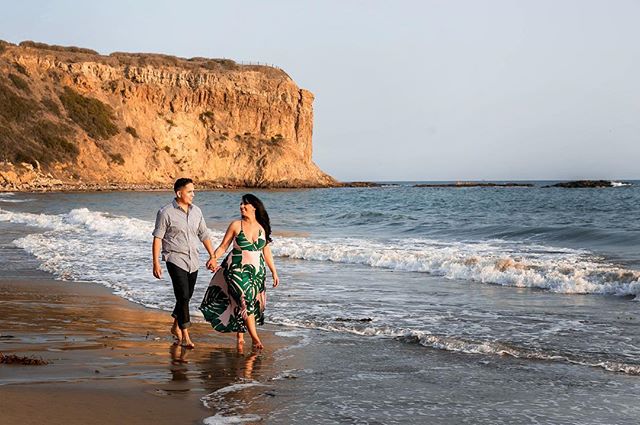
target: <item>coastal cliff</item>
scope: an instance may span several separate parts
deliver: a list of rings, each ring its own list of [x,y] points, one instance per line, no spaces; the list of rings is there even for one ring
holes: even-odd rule
[[[28,190],[66,188],[169,187],[175,178],[188,175],[204,187],[310,187],[333,186],[338,183],[312,163],[313,94],[301,88],[283,71],[274,67],[238,64],[231,60],[198,58],[186,59],[154,54],[113,53],[107,56],[82,48],[52,46],[31,42],[15,45],[0,41],[0,188],[7,190]]]

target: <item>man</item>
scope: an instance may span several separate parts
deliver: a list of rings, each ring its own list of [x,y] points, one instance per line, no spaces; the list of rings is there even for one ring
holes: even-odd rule
[[[181,346],[188,348],[195,348],[188,331],[190,324],[189,302],[193,294],[199,266],[198,257],[198,241],[202,242],[210,256],[206,266],[213,270],[216,265],[214,253],[207,228],[201,210],[193,204],[194,195],[194,185],[192,180],[187,178],[179,178],[174,185],[175,199],[170,203],[162,207],[157,214],[152,247],[153,259],[153,275],[158,279],[162,278],[162,271],[159,258],[162,247],[162,258],[166,263],[167,269],[172,281],[176,302],[172,315],[174,319],[171,331]]]

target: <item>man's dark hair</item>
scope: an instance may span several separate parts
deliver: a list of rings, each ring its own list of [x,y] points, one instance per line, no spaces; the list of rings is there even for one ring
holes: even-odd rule
[[[174,192],[176,192],[181,189],[187,185],[194,182],[193,181],[193,180],[189,178],[178,178],[174,184]]]

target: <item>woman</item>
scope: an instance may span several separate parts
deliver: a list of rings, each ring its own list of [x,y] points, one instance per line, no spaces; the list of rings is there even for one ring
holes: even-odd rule
[[[248,330],[255,350],[264,348],[257,334],[256,325],[264,324],[264,312],[266,300],[265,283],[265,263],[273,275],[273,288],[278,286],[279,280],[270,248],[271,236],[270,219],[263,204],[255,195],[247,194],[242,197],[240,206],[241,220],[233,221],[229,226],[221,243],[214,253],[214,261],[225,253],[233,240],[233,248],[215,272],[200,307],[205,319],[211,323],[214,330],[221,332],[236,332],[238,346],[240,350],[244,342],[244,333]]]

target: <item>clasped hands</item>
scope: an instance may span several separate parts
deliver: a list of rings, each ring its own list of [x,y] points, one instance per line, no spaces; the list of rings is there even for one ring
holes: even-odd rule
[[[206,264],[207,269],[208,269],[213,273],[215,273],[220,267],[221,266],[217,265],[217,259],[214,257],[210,257]]]

